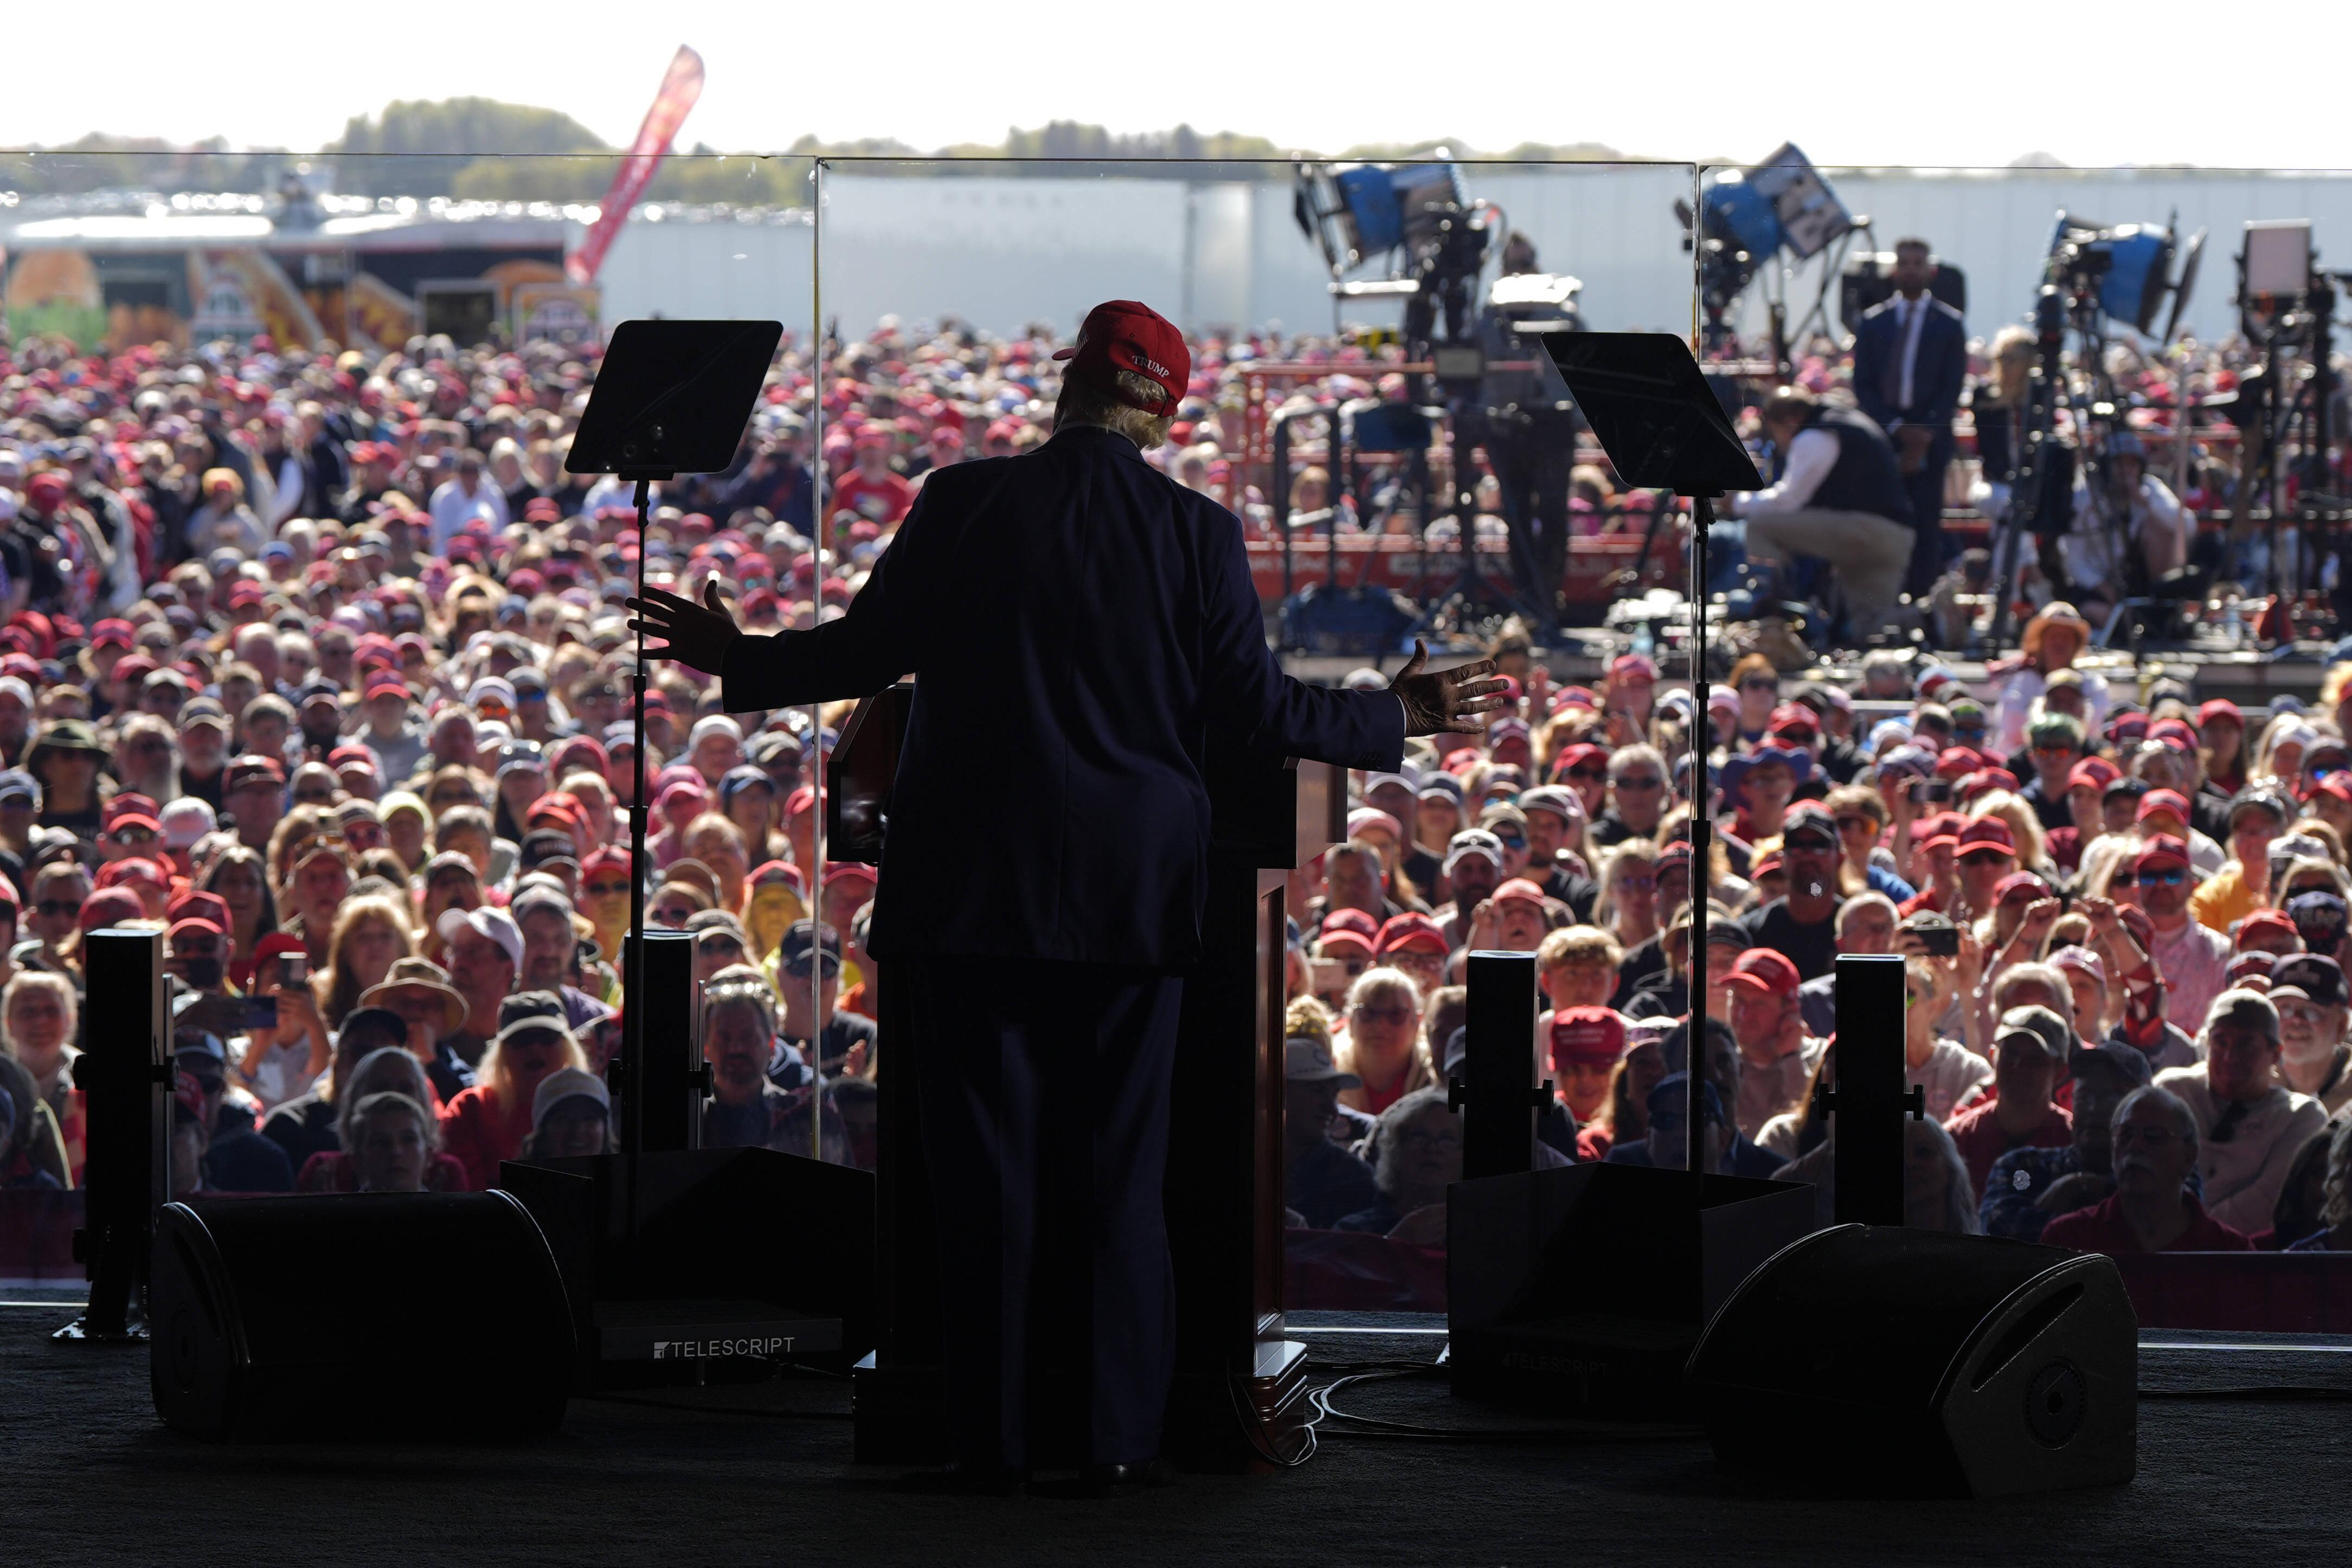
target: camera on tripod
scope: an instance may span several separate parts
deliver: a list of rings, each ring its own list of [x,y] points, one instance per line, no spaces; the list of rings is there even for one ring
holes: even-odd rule
[[[1709,342],[1719,342],[1729,335],[1724,318],[1760,270],[1785,249],[1796,261],[1806,261],[1860,226],[1810,160],[1793,142],[1786,142],[1752,169],[1717,172],[1703,196],[1697,240],[1702,302]],[[1693,219],[1686,204],[1677,200],[1675,211],[1687,227]]]
[[[2192,289],[2207,232],[2200,227],[2183,247],[2176,245],[2177,217],[2164,226],[2135,224],[2104,226],[2071,216],[2062,209],[2057,216],[2047,256],[2045,280],[2064,289],[2073,298],[2092,301],[2103,315],[2145,334],[2151,332],[2168,295],[2172,308],[2161,336],[2167,342],[2173,336]]]
[[[1294,216],[1301,230],[1324,253],[1334,299],[1395,298],[1404,301],[1406,353],[1415,360],[1425,356],[1442,317],[1447,342],[1462,340],[1468,325],[1472,288],[1486,261],[1497,209],[1465,195],[1458,168],[1451,163],[1345,165],[1301,163],[1295,167]],[[1386,277],[1346,281],[1346,275],[1384,256],[1389,259]]]

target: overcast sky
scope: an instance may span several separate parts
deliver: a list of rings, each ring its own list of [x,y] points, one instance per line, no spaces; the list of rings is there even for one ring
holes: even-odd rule
[[[0,100],[0,145],[57,144],[92,131],[311,149],[390,99],[480,95],[563,109],[616,144],[629,139],[677,44],[692,43],[707,60],[708,86],[680,140],[736,152],[776,151],[806,131],[831,139],[888,135],[921,147],[1000,138],[1007,126],[1073,118],[1130,132],[1175,125],[1260,133],[1291,148],[1451,136],[1492,152],[1523,142],[1601,142],[1641,156],[1755,158],[1793,138],[1820,163],[1999,164],[2037,151],[2079,165],[2160,163],[2311,168],[2352,166],[2352,120],[2319,84],[2346,36],[2343,5],[2273,0],[2247,37],[2210,10],[2077,8],[1986,0],[1961,6],[1747,4],[1577,5],[1504,0],[1150,6],[869,0],[814,6],[670,0],[657,5],[415,3],[367,11],[319,7],[216,14],[149,0],[118,0],[80,25],[55,9],[12,38],[15,65]],[[2267,64],[2241,49],[2280,46]]]

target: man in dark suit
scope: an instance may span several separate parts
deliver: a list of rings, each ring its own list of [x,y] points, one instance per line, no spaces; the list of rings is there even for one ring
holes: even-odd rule
[[[703,605],[657,590],[631,604],[665,656],[722,677],[724,706],[739,711],[869,694],[914,671],[918,689],[893,791],[868,948],[910,1003],[916,1072],[940,1226],[956,1481],[993,1489],[1030,1463],[1025,1395],[1033,1304],[1077,1303],[1091,1336],[1087,1445],[1101,1480],[1119,1481],[1155,1458],[1172,1364],[1172,1292],[1161,1206],[1173,1046],[1185,969],[1198,957],[1210,819],[1202,756],[1213,742],[1393,773],[1409,733],[1475,732],[1501,699],[1491,659],[1433,675],[1420,650],[1386,691],[1322,690],[1287,678],[1269,651],[1237,519],[1142,459],[1163,438],[1190,375],[1190,353],[1177,328],[1139,304],[1115,300],[1091,311],[1068,358],[1052,439],[1027,456],[961,463],[933,474],[847,613],[808,632],[741,636],[712,587]]]
[[[1927,592],[1945,563],[1945,539],[1940,523],[1945,476],[1953,453],[1952,422],[1966,376],[1966,335],[1962,315],[1927,292],[1935,270],[1928,244],[1920,238],[1898,239],[1891,277],[1895,295],[1864,315],[1853,341],[1853,389],[1859,405],[1895,441],[1916,524],[1916,538],[1906,588],[1916,599]]]

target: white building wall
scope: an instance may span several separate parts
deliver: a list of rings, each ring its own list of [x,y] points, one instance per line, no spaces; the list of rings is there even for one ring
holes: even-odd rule
[[[824,311],[855,334],[886,313],[927,320],[947,311],[1000,333],[1038,320],[1067,332],[1087,305],[1108,297],[1139,297],[1196,326],[1277,325],[1287,331],[1328,331],[1333,315],[1320,254],[1294,226],[1288,186],[1090,175],[915,179],[830,172],[825,178]],[[1969,276],[1969,330],[1982,335],[2029,311],[2053,215],[2061,206],[2106,224],[2167,221],[2177,207],[2182,234],[2207,224],[2213,235],[2188,321],[2209,340],[2233,325],[2234,256],[2247,219],[2311,216],[2323,261],[2352,268],[2352,174],[2002,172],[1982,175],[1831,171],[1828,177],[1853,211],[1872,217],[1882,247],[1904,234],[1922,234]],[[1596,329],[1691,330],[1691,262],[1672,205],[1692,188],[1688,165],[1466,165],[1465,183],[1536,239],[1543,265],[1583,279],[1585,318]],[[612,248],[603,273],[607,322],[645,315],[773,316],[799,333],[811,325],[812,229],[805,220],[650,219],[640,214]],[[1394,303],[1349,301],[1343,318],[1380,326],[1398,320]],[[1790,289],[1798,312],[1811,301],[1818,264],[1796,270]]]

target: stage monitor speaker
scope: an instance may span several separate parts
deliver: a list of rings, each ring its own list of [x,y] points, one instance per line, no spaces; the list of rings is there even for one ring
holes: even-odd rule
[[[212,1439],[325,1442],[415,1437],[477,1442],[545,1436],[562,1420],[576,1352],[572,1318],[552,1253],[533,1217],[506,1192],[475,1194],[358,1194],[199,1200],[167,1205],[158,1215],[151,1271],[152,1394],[159,1416],[176,1433]]]
[[[1987,1497],[2127,1482],[2136,1473],[2137,1325],[2113,1258],[1996,1238],[1851,1224],[1817,1232],[1783,1249],[1748,1277],[1712,1320],[1688,1363],[1689,1387],[1718,1459],[1728,1467],[1770,1472],[1790,1485],[1846,1494]]]

